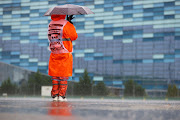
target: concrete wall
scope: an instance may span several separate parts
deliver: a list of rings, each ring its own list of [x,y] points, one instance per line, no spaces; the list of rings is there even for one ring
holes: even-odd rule
[[[33,73],[34,73],[34,72],[24,69],[23,68],[8,64],[1,62],[0,63],[0,85],[2,82],[3,81],[8,79],[8,76],[11,80],[12,81],[18,83],[21,81],[25,80],[27,81],[30,74]]]
[[[41,86],[41,96],[51,96],[51,94],[52,86]]]

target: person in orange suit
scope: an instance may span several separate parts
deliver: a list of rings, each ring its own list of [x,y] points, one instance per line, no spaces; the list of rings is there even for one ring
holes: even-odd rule
[[[73,58],[72,54],[73,48],[72,41],[76,40],[78,36],[76,32],[76,30],[73,24],[66,20],[65,19],[66,15],[51,15],[51,17],[52,21],[49,24],[48,32],[49,46],[51,52],[49,60],[49,66],[48,73],[51,77],[52,75],[52,85],[53,85],[51,93],[52,98],[56,101],[58,100],[63,101],[67,101],[66,96],[67,85],[68,83],[67,81],[72,74],[73,64]]]

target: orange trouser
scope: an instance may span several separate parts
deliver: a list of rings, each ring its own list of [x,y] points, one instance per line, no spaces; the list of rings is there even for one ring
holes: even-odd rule
[[[65,96],[66,94],[67,86],[67,82],[68,78],[66,77],[67,78],[56,77],[52,77],[52,83],[53,87],[52,88],[51,95],[52,97],[59,96]]]

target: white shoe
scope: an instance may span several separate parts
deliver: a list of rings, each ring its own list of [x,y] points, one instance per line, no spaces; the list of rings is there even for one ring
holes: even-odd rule
[[[59,101],[64,102],[68,101],[67,100],[65,97],[59,96]]]
[[[57,96],[53,98],[53,101],[58,101],[59,97]]]
[[[65,98],[63,98],[66,103],[67,99]]]

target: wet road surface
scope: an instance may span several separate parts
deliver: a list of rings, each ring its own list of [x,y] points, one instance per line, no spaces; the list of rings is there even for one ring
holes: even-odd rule
[[[111,99],[71,99],[73,98],[68,99],[68,102],[53,102],[51,98],[10,98],[12,97],[4,98],[0,97],[0,120],[61,120],[116,120],[180,120],[180,101],[176,101],[154,100],[131,100]]]

